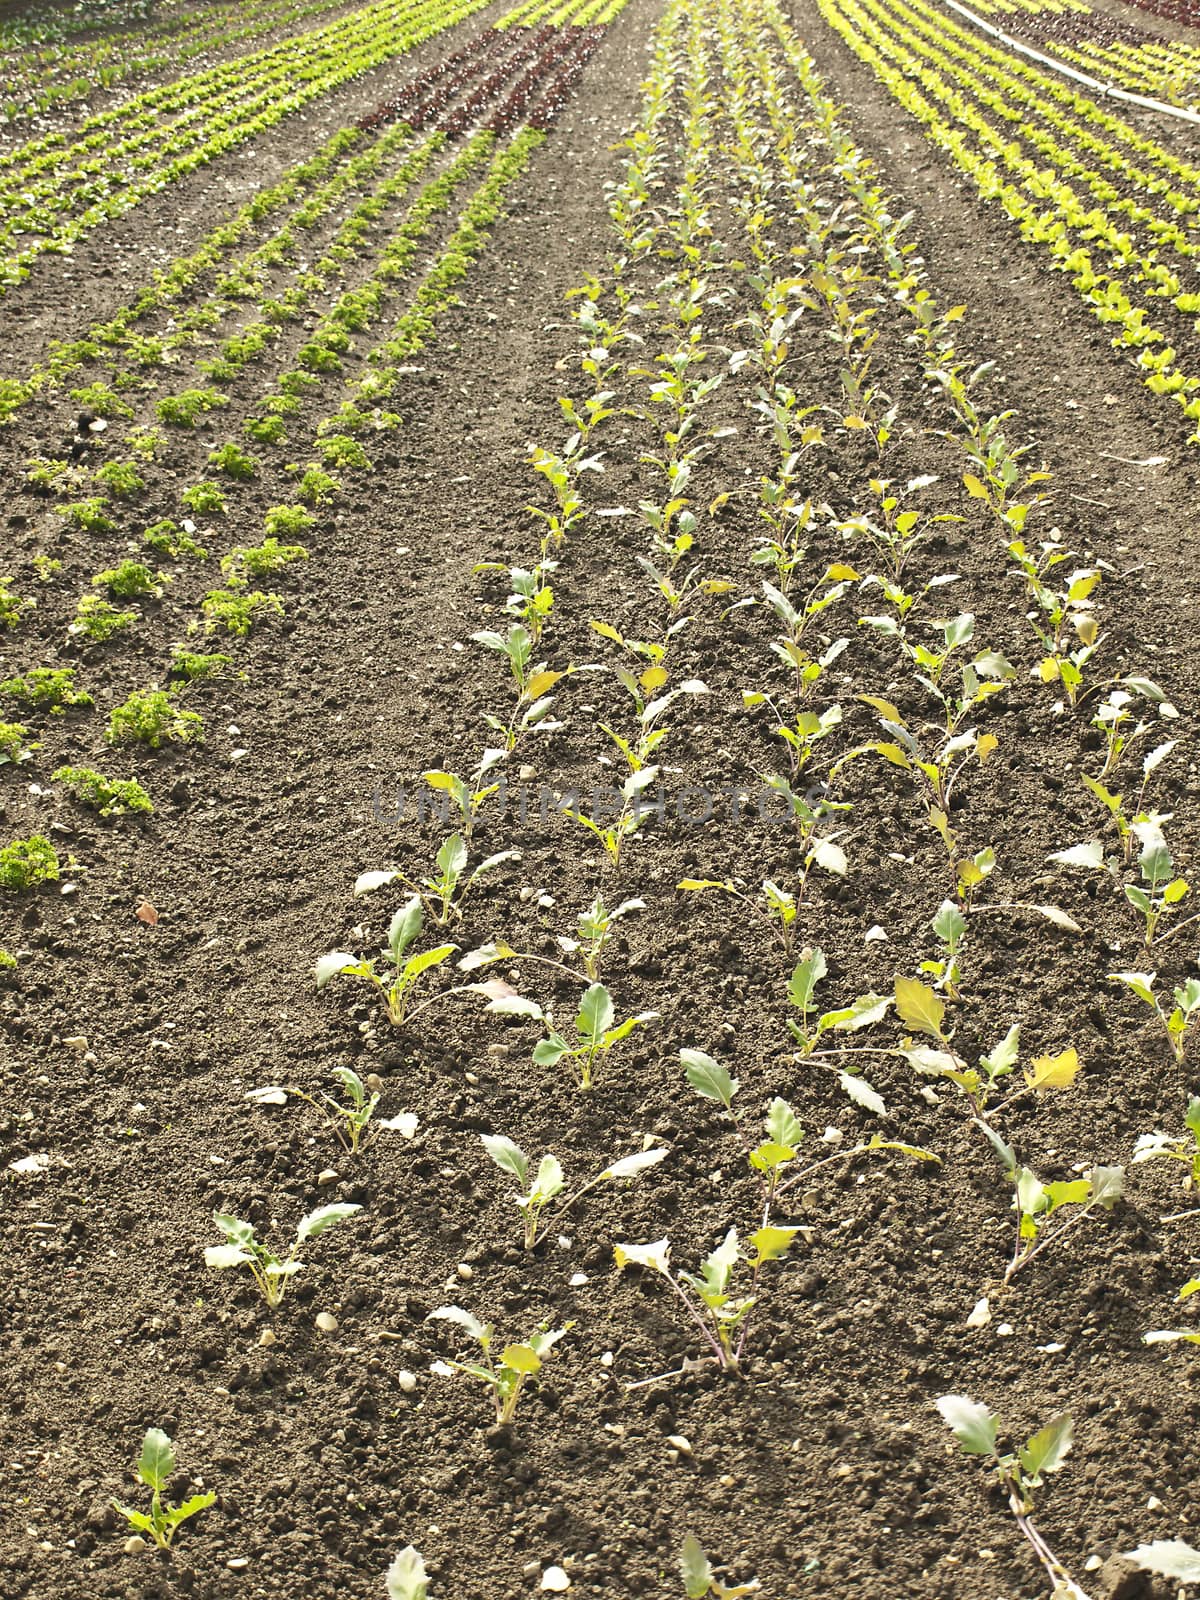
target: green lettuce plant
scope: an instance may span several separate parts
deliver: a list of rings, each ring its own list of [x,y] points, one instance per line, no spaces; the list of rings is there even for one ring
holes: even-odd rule
[[[110,779],[90,767],[61,766],[51,774],[52,781],[63,783],[81,803],[97,811],[102,818],[127,813],[150,815],[154,809],[149,796],[137,780]]]
[[[35,834],[25,839],[17,839],[0,848],[0,888],[16,892],[23,892],[45,882],[58,882],[60,874],[60,861],[47,836]]]

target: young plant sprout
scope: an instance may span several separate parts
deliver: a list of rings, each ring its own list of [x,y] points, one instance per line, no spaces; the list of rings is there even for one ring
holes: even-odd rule
[[[588,908],[580,914],[577,926],[577,938],[558,936],[557,943],[565,955],[581,954],[587,979],[593,983],[599,981],[603,953],[613,934],[615,924],[629,914],[645,909],[645,901],[635,898],[624,901],[611,910],[607,909],[601,897],[597,894]]]
[[[1014,1188],[1013,1208],[1018,1214],[1018,1228],[1013,1254],[1004,1274],[1006,1285],[1025,1266],[1045,1249],[1083,1221],[1098,1207],[1110,1212],[1125,1193],[1125,1170],[1118,1166],[1094,1166],[1080,1179],[1043,1183],[1031,1169],[1019,1163],[1014,1150],[985,1121],[978,1124]],[[1070,1215],[1064,1219],[1057,1214],[1064,1208],[1070,1208]]]
[[[752,1234],[744,1247],[734,1226],[729,1229],[720,1245],[705,1258],[698,1273],[672,1270],[669,1238],[645,1245],[619,1243],[614,1246],[615,1261],[620,1271],[632,1265],[657,1273],[668,1283],[689,1321],[696,1327],[710,1356],[722,1370],[737,1370],[746,1352],[762,1266],[786,1254],[800,1228],[765,1225]],[[748,1292],[736,1295],[730,1292],[735,1277],[743,1277],[748,1269],[750,1277]]]
[[[1022,1536],[1027,1540],[1054,1586],[1054,1600],[1088,1600],[1087,1596],[1052,1551],[1032,1520],[1035,1508],[1031,1492],[1041,1487],[1045,1475],[1060,1469],[1073,1442],[1072,1419],[1066,1413],[1055,1418],[1012,1453],[1002,1453],[997,1444],[999,1418],[984,1405],[961,1395],[943,1395],[936,1400],[937,1409],[965,1454],[981,1456],[993,1470],[997,1484],[1004,1493]]]
[[[618,679],[633,699],[636,711],[637,733],[631,742],[606,723],[599,724],[601,730],[611,739],[627,762],[631,773],[637,773],[647,766],[654,750],[670,734],[671,728],[661,725],[660,718],[681,695],[699,696],[709,693],[706,685],[697,679],[689,680],[657,697],[647,699],[643,693],[646,679],[656,684],[661,670],[643,673],[640,679],[619,663],[613,670]]]
[[[861,1069],[850,1055],[886,1055],[894,1053],[890,1048],[863,1048],[830,1052],[817,1048],[826,1033],[856,1033],[882,1020],[891,1005],[891,998],[870,992],[851,1001],[849,1005],[816,1015],[816,987],[827,974],[826,958],[819,947],[805,948],[789,979],[788,998],[799,1014],[799,1021],[788,1019],[788,1027],[798,1047],[797,1058],[835,1072],[841,1089],[855,1103],[879,1115],[885,1114],[886,1108],[882,1098],[861,1076]]]
[[[461,903],[467,892],[481,877],[506,861],[520,861],[520,851],[510,849],[496,853],[482,860],[468,874],[469,852],[467,841],[462,833],[454,833],[445,840],[436,854],[434,876],[414,880],[398,870],[371,871],[360,875],[355,884],[354,894],[361,895],[398,880],[413,891],[440,926],[446,926],[453,915],[461,915]]]
[[[1173,1005],[1167,1006],[1154,990],[1157,973],[1122,972],[1109,974],[1109,981],[1121,983],[1154,1011],[1162,1026],[1177,1063],[1183,1065],[1185,1058],[1187,1036],[1194,1020],[1200,1013],[1200,979],[1190,978],[1172,991]]]
[[[246,1267],[253,1277],[268,1306],[273,1309],[282,1302],[291,1278],[301,1270],[303,1264],[297,1258],[301,1248],[310,1238],[315,1238],[335,1224],[361,1211],[361,1205],[341,1203],[323,1206],[306,1215],[299,1223],[294,1241],[286,1257],[279,1257],[265,1244],[258,1240],[253,1224],[227,1214],[214,1212],[214,1223],[227,1242],[221,1245],[206,1247],[204,1254],[205,1265],[217,1269]]]
[[[551,1152],[542,1156],[531,1182],[529,1158],[514,1141],[503,1135],[481,1135],[481,1141],[494,1164],[515,1178],[520,1191],[511,1197],[524,1214],[524,1245],[527,1250],[532,1250],[557,1219],[589,1192],[606,1181],[633,1179],[665,1158],[668,1153],[666,1148],[649,1148],[617,1160],[561,1201],[552,1218],[542,1227],[542,1216],[549,1203],[561,1194],[565,1186],[565,1177],[558,1159]]]
[[[1200,1552],[1183,1540],[1157,1540],[1126,1553],[1123,1558],[1144,1570],[1174,1579],[1183,1584],[1200,1584]]]
[[[849,864],[845,853],[838,841],[839,832],[820,832],[827,818],[853,809],[849,802],[827,798],[827,786],[823,784],[802,793],[784,776],[777,774],[762,774],[764,787],[781,796],[787,808],[787,816],[795,828],[797,844],[803,853],[798,876],[797,905],[802,905],[809,872],[815,867],[839,877],[847,875]],[[798,729],[802,719],[797,719]]]
[[[567,673],[542,666],[530,667],[531,635],[522,624],[514,624],[506,635],[488,632],[473,634],[474,640],[496,650],[508,660],[518,692],[514,707],[508,718],[484,712],[484,721],[491,730],[502,737],[504,752],[511,753],[526,733],[552,733],[562,728],[562,723],[551,716],[555,698],[550,692]]]
[[[638,833],[647,816],[653,814],[657,808],[654,802],[644,802],[643,795],[658,779],[660,768],[656,765],[641,767],[629,774],[619,791],[621,804],[614,818],[611,810],[602,812],[598,804],[594,816],[589,816],[578,808],[563,810],[563,814],[589,831],[603,846],[613,866],[619,866],[624,842]]]
[[[1027,1094],[1070,1089],[1083,1064],[1072,1046],[1057,1054],[1037,1056],[1024,1070],[1021,1084],[1011,1090],[996,1107],[991,1104],[998,1087],[1014,1073],[1019,1061],[1021,1025],[1013,1024],[990,1052],[980,1057],[974,1069],[950,1047],[949,1037],[943,1030],[944,1006],[933,990],[911,979],[896,978],[897,1010],[906,1025],[934,1040],[942,1048],[932,1048],[905,1037],[899,1051],[919,1074],[952,1083],[966,1098],[976,1123],[993,1122]]]
[[[679,1054],[688,1084],[701,1098],[721,1105],[740,1139],[748,1165],[757,1174],[760,1183],[763,1223],[767,1223],[778,1197],[810,1179],[814,1173],[828,1166],[878,1152],[896,1152],[914,1159],[940,1164],[940,1158],[925,1149],[897,1141],[883,1140],[878,1135],[798,1168],[793,1167],[806,1134],[790,1103],[777,1095],[771,1102],[763,1120],[764,1139],[755,1145],[746,1136],[746,1115],[734,1109],[734,1100],[741,1085],[719,1061],[695,1049],[682,1049]]]
[[[338,1066],[332,1069],[332,1076],[343,1092],[343,1100],[323,1091],[314,1096],[294,1087],[272,1085],[248,1092],[246,1098],[258,1105],[282,1105],[289,1096],[303,1100],[319,1112],[346,1152],[353,1157],[374,1141],[380,1131],[394,1129],[410,1139],[417,1128],[417,1119],[414,1114],[404,1113],[392,1119],[374,1120],[381,1095],[380,1080],[372,1073],[365,1084],[350,1067]]]
[[[422,773],[423,780],[437,793],[445,793],[459,815],[461,826],[460,831],[469,843],[478,812],[487,799],[501,790],[502,783],[485,784],[483,780],[492,769],[504,762],[507,752],[500,749],[489,749],[484,751],[478,767],[469,782],[458,775],[442,769],[430,769]]]
[[[165,1432],[157,1428],[149,1428],[145,1435],[135,1471],[138,1480],[152,1491],[151,1508],[149,1514],[128,1508],[114,1499],[113,1504],[119,1513],[140,1533],[149,1535],[160,1550],[169,1550],[177,1530],[183,1522],[216,1503],[217,1495],[211,1491],[196,1495],[177,1505],[164,1504],[162,1497],[176,1468],[176,1458],[172,1442]]]
[[[1183,1179],[1184,1187],[1190,1189],[1200,1186],[1200,1097],[1190,1095],[1184,1118],[1186,1134],[1174,1135],[1158,1131],[1140,1135],[1136,1140],[1132,1156],[1133,1165],[1156,1159],[1167,1159],[1179,1162],[1187,1169]]]
[[[461,1327],[482,1348],[483,1363],[435,1362],[430,1370],[442,1374],[460,1373],[483,1382],[491,1390],[497,1424],[509,1423],[515,1415],[520,1398],[528,1380],[538,1374],[546,1356],[554,1346],[575,1325],[570,1322],[558,1330],[550,1330],[544,1325],[525,1342],[506,1346],[495,1357],[492,1352],[493,1326],[481,1322],[471,1313],[457,1306],[446,1305],[430,1313],[427,1319],[449,1321]]]
[[[528,630],[533,645],[537,646],[554,603],[553,589],[548,579],[557,569],[559,562],[544,559],[529,570],[515,567],[511,569],[502,563],[488,562],[477,564],[473,569],[474,574],[499,573],[508,577],[512,591],[506,601],[506,610]]]
[[[742,703],[745,710],[752,711],[765,706],[775,721],[770,731],[784,742],[788,752],[790,779],[793,785],[815,755],[818,745],[842,725],[843,716],[841,706],[835,702],[819,712],[801,709],[790,721],[769,695],[761,691],[742,690]],[[814,664],[821,669],[837,656],[837,651]],[[810,681],[816,682],[819,672]]]
[[[938,482],[937,476],[925,475],[910,480],[901,493],[897,493],[891,480],[872,478],[869,485],[878,502],[878,514],[873,517],[859,515],[837,525],[842,532],[852,538],[858,534],[867,537],[889,566],[893,578],[898,582],[909,558],[918,546],[933,537],[939,524],[963,522],[961,516],[945,513],[926,515],[915,509],[901,509],[903,498]]]
[[[716,1600],[735,1600],[739,1597],[758,1592],[762,1586],[755,1579],[746,1584],[727,1586],[716,1577],[708,1557],[694,1535],[688,1533],[684,1539],[680,1555],[680,1570],[688,1600],[706,1600],[710,1595]]]
[[[1189,884],[1182,878],[1174,875],[1174,862],[1160,825],[1170,818],[1157,816],[1133,820],[1132,830],[1142,848],[1137,858],[1143,884],[1125,886],[1125,896],[1144,921],[1145,947],[1148,951],[1157,939],[1173,936],[1183,928],[1199,920],[1200,916],[1193,916],[1174,926],[1167,935],[1157,936],[1158,925],[1163,915],[1189,895]]]
[[[316,985],[319,991],[335,976],[361,978],[374,986],[392,1023],[398,1027],[433,1001],[428,999],[411,1014],[409,1010],[410,1001],[424,974],[445,962],[459,947],[454,944],[441,945],[406,959],[406,952],[420,933],[424,922],[424,912],[421,899],[415,895],[391,918],[386,945],[379,956],[385,967],[382,973],[377,970],[375,958],[363,959],[343,951],[329,952],[317,962],[315,970]]]
[[[386,1575],[387,1600],[428,1600],[428,1577],[423,1559],[420,1553],[410,1544],[399,1552],[390,1565]]]
[[[614,1005],[609,991],[601,983],[592,983],[584,992],[574,1024],[577,1043],[570,1043],[558,1029],[551,1015],[536,1002],[517,995],[501,996],[491,1001],[486,1010],[498,1014],[520,1016],[545,1023],[548,1033],[534,1046],[532,1061],[541,1066],[555,1066],[566,1060],[581,1091],[592,1089],[596,1063],[636,1029],[658,1019],[658,1012],[639,1013],[616,1025]]]

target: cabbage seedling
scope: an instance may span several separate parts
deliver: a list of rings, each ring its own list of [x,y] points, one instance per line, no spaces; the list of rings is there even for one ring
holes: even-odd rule
[[[688,1533],[684,1539],[680,1555],[680,1570],[688,1600],[706,1600],[711,1595],[717,1600],[735,1600],[739,1597],[758,1592],[762,1586],[755,1579],[746,1584],[727,1586],[716,1577],[708,1557],[694,1535]]]
[[[909,558],[918,546],[932,537],[938,524],[963,522],[962,518],[953,514],[941,513],[925,516],[918,510],[901,508],[901,495],[892,492],[892,480],[870,479],[870,487],[878,502],[879,510],[876,520],[860,514],[836,526],[846,535],[862,534],[869,538],[890,567],[893,578],[898,581]],[[910,480],[903,492],[905,496],[929,487],[938,481],[936,476],[926,475]]]
[[[1131,1158],[1134,1164],[1162,1158],[1178,1161],[1188,1168],[1184,1180],[1185,1187],[1194,1188],[1200,1185],[1200,1097],[1190,1096],[1184,1119],[1187,1132],[1180,1137],[1159,1131],[1138,1135]]]
[[[1000,1419],[985,1406],[962,1395],[943,1395],[936,1400],[937,1409],[965,1454],[981,1456],[992,1469],[1020,1531],[1030,1545],[1054,1585],[1055,1600],[1089,1600],[1084,1591],[1077,1585],[1031,1520],[1035,1509],[1031,1491],[1040,1487],[1046,1474],[1060,1469],[1073,1442],[1072,1418],[1066,1413],[1055,1418],[1012,1453],[1002,1453],[996,1444]]]
[[[1093,1166],[1083,1178],[1045,1184],[1029,1168],[1019,1164],[1015,1151],[985,1122],[976,1120],[1014,1188],[1013,1208],[1018,1214],[1018,1230],[1012,1258],[1003,1276],[1006,1284],[1030,1261],[1093,1213],[1097,1207],[1110,1212],[1124,1194],[1125,1184],[1124,1168],[1117,1166]],[[1069,1207],[1071,1214],[1055,1224],[1053,1220],[1063,1207]]]
[[[484,875],[506,861],[522,859],[519,850],[506,850],[485,858],[468,873],[469,853],[466,838],[460,833],[454,833],[445,840],[435,855],[434,876],[414,880],[398,870],[373,871],[360,875],[355,884],[355,895],[361,895],[397,880],[414,891],[439,925],[446,926],[453,914],[461,914],[461,902],[469,888]]]
[[[558,561],[542,560],[531,570],[510,568],[501,563],[489,562],[477,564],[473,569],[474,574],[499,573],[508,577],[512,591],[506,599],[506,609],[528,630],[532,645],[537,645],[554,604],[553,588],[547,580],[558,569]]]
[[[799,1048],[798,1058],[834,1070],[844,1093],[857,1104],[880,1115],[885,1114],[884,1102],[875,1090],[860,1077],[858,1068],[845,1065],[851,1053],[886,1055],[895,1053],[892,1048],[861,1048],[856,1051],[825,1052],[817,1049],[825,1033],[856,1033],[882,1020],[891,1005],[891,998],[868,992],[840,1008],[816,1014],[816,987],[827,974],[826,958],[819,946],[804,950],[789,979],[788,998],[799,1014],[799,1021],[788,1019],[788,1028]]]
[[[791,1164],[796,1161],[805,1132],[791,1105],[779,1095],[773,1099],[762,1122],[766,1138],[753,1147],[746,1136],[743,1114],[734,1110],[733,1102],[741,1084],[720,1063],[703,1052],[684,1048],[679,1054],[688,1083],[701,1098],[720,1104],[741,1140],[748,1164],[759,1178],[763,1207],[763,1220],[767,1223],[776,1200],[826,1166],[877,1152],[897,1152],[916,1160],[940,1163],[940,1158],[925,1149],[900,1142],[885,1140],[876,1135],[847,1149],[839,1147],[835,1153],[795,1170]]]
[[[581,953],[586,974],[590,982],[599,982],[602,955],[612,935],[615,924],[628,914],[645,909],[645,901],[633,898],[620,903],[610,912],[598,894],[587,909],[579,915],[577,927],[578,939],[560,936],[557,942],[566,955]]]
[[[507,1345],[495,1356],[492,1351],[493,1326],[481,1322],[471,1313],[457,1306],[446,1305],[430,1313],[428,1319],[450,1321],[463,1329],[481,1346],[483,1363],[436,1362],[430,1370],[440,1373],[458,1373],[477,1379],[489,1387],[494,1401],[496,1422],[502,1424],[512,1421],[527,1381],[539,1373],[545,1357],[559,1340],[575,1325],[569,1322],[559,1330],[550,1330],[544,1325],[524,1343]]]
[[[788,750],[791,777],[793,782],[808,764],[819,744],[842,724],[842,708],[835,702],[819,713],[800,711],[791,723],[786,720],[770,697],[763,692],[742,690],[743,705],[748,711],[766,705],[776,722],[770,731],[783,740]],[[840,650],[823,656],[820,662],[811,664],[818,669],[811,681],[815,682],[823,668],[840,654]]]
[[[541,1219],[546,1208],[565,1188],[565,1178],[559,1160],[551,1152],[542,1156],[531,1183],[529,1159],[516,1143],[504,1135],[481,1135],[481,1141],[492,1160],[501,1170],[516,1178],[520,1192],[511,1197],[524,1214],[524,1246],[531,1251],[551,1224],[542,1227]],[[604,1182],[635,1178],[665,1158],[668,1152],[665,1148],[650,1148],[617,1160],[563,1200],[555,1212],[555,1221],[587,1193]]]
[[[1184,899],[1189,892],[1189,884],[1182,878],[1174,876],[1174,862],[1160,825],[1167,817],[1152,816],[1133,820],[1132,830],[1141,846],[1138,861],[1142,879],[1142,885],[1125,885],[1125,893],[1129,902],[1144,918],[1145,946],[1148,951],[1155,941],[1158,925],[1165,913]],[[1200,919],[1194,915],[1170,930],[1172,934]]]
[[[593,982],[584,992],[574,1024],[577,1043],[571,1044],[559,1031],[552,1017],[536,1002],[517,995],[502,996],[491,1001],[486,1010],[499,1014],[525,1017],[545,1024],[548,1035],[535,1045],[532,1056],[534,1063],[543,1066],[556,1066],[564,1060],[569,1064],[579,1089],[591,1090],[596,1063],[636,1029],[658,1019],[658,1012],[638,1013],[616,1025],[613,999],[603,984]]]
[[[340,1203],[323,1206],[306,1215],[298,1225],[295,1239],[287,1256],[281,1258],[257,1238],[253,1224],[227,1214],[214,1212],[214,1223],[227,1242],[221,1245],[206,1247],[204,1254],[205,1265],[215,1269],[247,1267],[269,1307],[274,1308],[283,1301],[289,1281],[304,1265],[296,1258],[302,1246],[310,1239],[318,1236],[336,1223],[361,1211],[361,1205]]]
[[[462,824],[462,833],[469,843],[477,815],[484,802],[501,789],[501,783],[484,784],[483,780],[490,771],[506,759],[507,751],[493,748],[484,751],[477,769],[469,782],[457,774],[441,769],[430,769],[422,773],[423,780],[437,793],[445,793],[458,813]]]
[[[598,724],[622,753],[633,774],[643,770],[657,745],[668,736],[671,729],[657,725],[660,718],[680,695],[703,695],[709,692],[707,686],[697,679],[689,680],[659,697],[647,700],[643,695],[644,679],[656,682],[657,674],[643,674],[641,681],[623,665],[614,667],[615,675],[634,700],[639,731],[634,742],[628,741],[607,724]]]
[[[644,793],[658,780],[660,768],[656,765],[642,767],[630,773],[620,789],[621,809],[612,824],[606,824],[598,809],[594,817],[587,816],[581,809],[563,809],[563,815],[583,826],[599,840],[614,866],[619,865],[624,842],[638,833],[647,816],[656,810],[655,804],[643,802]]]
[[[711,1356],[723,1370],[737,1370],[746,1349],[762,1266],[786,1254],[800,1228],[767,1225],[753,1233],[743,1248],[736,1228],[730,1227],[721,1244],[704,1259],[699,1273],[672,1270],[668,1238],[644,1245],[618,1243],[613,1248],[618,1270],[634,1265],[656,1273],[668,1283],[686,1315],[699,1332]],[[748,1268],[751,1276],[747,1294],[736,1295],[730,1292],[734,1277],[743,1275]]]
[[[172,1442],[162,1429],[150,1428],[145,1434],[136,1469],[137,1479],[152,1491],[151,1510],[148,1514],[131,1509],[114,1500],[113,1504],[119,1513],[137,1530],[151,1537],[159,1549],[168,1550],[178,1529],[183,1522],[216,1503],[217,1495],[211,1491],[196,1495],[177,1505],[163,1504],[162,1495],[176,1469],[176,1459]]]
[[[427,1600],[428,1577],[423,1559],[414,1546],[408,1545],[398,1553],[389,1567],[386,1577],[387,1600]]]
[[[513,623],[504,635],[492,630],[482,630],[471,635],[472,640],[501,655],[507,660],[519,692],[523,694],[529,679],[531,658],[534,641],[530,632],[522,623]]]
[[[320,958],[315,967],[316,986],[320,991],[335,976],[361,978],[374,986],[392,1023],[400,1027],[406,1020],[412,995],[425,973],[444,963],[459,947],[454,944],[445,944],[406,958],[406,952],[420,933],[425,920],[421,899],[415,895],[393,915],[389,926],[386,945],[379,955],[385,971],[377,971],[375,958],[363,959],[343,951],[333,951]]]
[[[1177,1063],[1182,1065],[1185,1059],[1187,1036],[1194,1020],[1200,1013],[1200,980],[1191,978],[1173,991],[1173,1006],[1166,1007],[1154,990],[1157,973],[1121,972],[1108,975],[1110,981],[1121,983],[1154,1011],[1163,1028]]]
[[[380,1099],[379,1079],[371,1075],[366,1085],[350,1067],[338,1066],[332,1069],[332,1075],[344,1093],[343,1101],[322,1091],[317,1098],[299,1089],[273,1085],[249,1092],[245,1098],[259,1105],[283,1104],[289,1095],[307,1102],[318,1111],[349,1155],[355,1156],[376,1138],[379,1131],[395,1129],[410,1138],[415,1131],[418,1119],[410,1112],[382,1121],[373,1121]]]

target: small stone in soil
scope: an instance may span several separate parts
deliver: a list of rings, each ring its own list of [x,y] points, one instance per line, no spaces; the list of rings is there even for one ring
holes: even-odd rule
[[[315,1319],[315,1324],[318,1330],[324,1334],[331,1335],[338,1330],[338,1321],[330,1312],[320,1312]]]

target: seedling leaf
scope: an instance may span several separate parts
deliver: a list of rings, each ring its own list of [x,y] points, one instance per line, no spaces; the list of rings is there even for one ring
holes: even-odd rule
[[[333,951],[320,958],[316,964],[314,971],[316,985],[319,990],[325,987],[332,977],[342,972],[360,966],[358,957],[347,952]]]
[[[680,1568],[688,1600],[703,1600],[708,1595],[714,1579],[713,1569],[703,1549],[693,1534],[689,1533],[684,1538],[680,1559]]]
[[[524,1152],[509,1137],[502,1135],[482,1135],[481,1140],[487,1152],[496,1165],[513,1175],[522,1187],[526,1184],[528,1176],[528,1159]]]
[[[987,1406],[960,1395],[945,1395],[937,1398],[936,1405],[944,1421],[954,1434],[964,1452],[971,1454],[990,1455],[995,1452],[997,1419]]]
[[[138,1478],[149,1488],[160,1493],[165,1489],[176,1465],[175,1453],[170,1439],[162,1429],[150,1428],[145,1434],[137,1469]]]
[[[842,1070],[838,1075],[838,1081],[841,1088],[853,1102],[879,1116],[886,1116],[887,1112],[886,1104],[883,1099],[869,1083]]]
[[[1042,1475],[1060,1469],[1073,1441],[1072,1418],[1066,1413],[1056,1418],[1032,1436],[1018,1454],[1021,1465],[1031,1486],[1035,1487],[1040,1483]]]
[[[301,1219],[297,1229],[297,1240],[302,1241],[318,1236],[330,1227],[356,1213],[362,1210],[361,1204],[335,1203],[318,1208]]]
[[[1074,1048],[1069,1048],[1056,1056],[1044,1055],[1035,1059],[1024,1075],[1027,1086],[1035,1091],[1069,1088],[1080,1070],[1081,1064]]]
[[[399,1552],[389,1567],[386,1578],[388,1600],[427,1600],[427,1589],[428,1577],[422,1557],[413,1546],[409,1545]]]
[[[1186,1583],[1200,1583],[1200,1552],[1182,1540],[1163,1540],[1140,1546],[1123,1557],[1145,1570],[1176,1579]]]
[[[609,1179],[632,1178],[664,1159],[669,1153],[668,1148],[662,1147],[635,1153],[612,1164],[600,1175],[601,1179]]]
[[[614,1255],[618,1269],[622,1270],[629,1264],[639,1265],[664,1275],[669,1275],[670,1247],[669,1239],[665,1237],[660,1240],[649,1244],[637,1245],[626,1243],[619,1243],[614,1246]]]
[[[1100,841],[1091,841],[1068,849],[1049,854],[1046,859],[1065,865],[1093,870],[1102,868],[1104,864],[1103,847]]]
[[[707,1099],[721,1103],[727,1110],[731,1108],[733,1098],[739,1087],[738,1079],[733,1079],[725,1067],[703,1052],[691,1049],[681,1049],[680,1056],[688,1082],[698,1094]]]
[[[896,1011],[907,1025],[940,1041],[944,1039],[941,1026],[945,1013],[945,1006],[932,989],[916,980],[898,975],[895,984]]]

